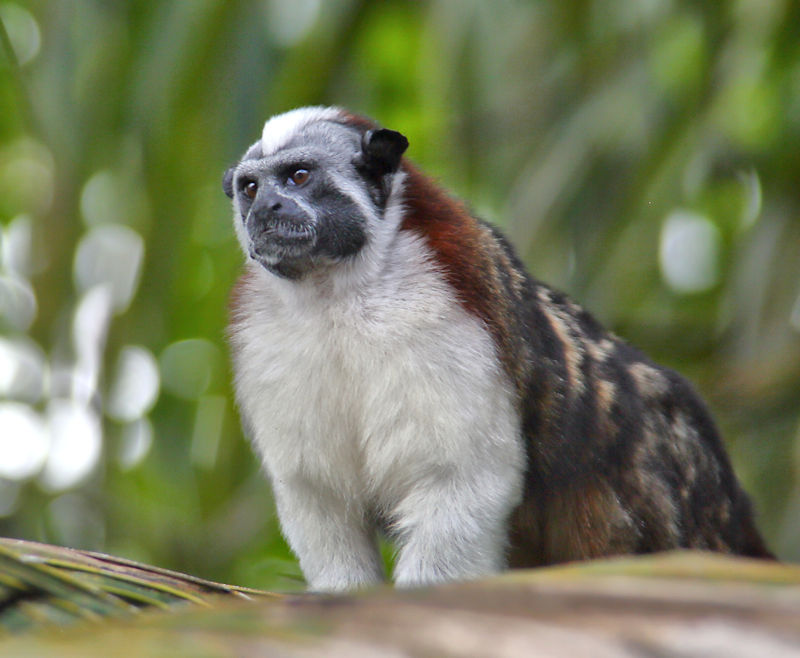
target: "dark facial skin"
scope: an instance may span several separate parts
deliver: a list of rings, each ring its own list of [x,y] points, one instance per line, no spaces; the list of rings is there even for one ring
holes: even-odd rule
[[[274,174],[261,168],[244,175],[238,176],[236,180],[237,195],[245,228],[250,239],[250,257],[268,267],[277,267],[280,273],[280,263],[294,271],[311,256],[317,241],[315,214],[303,200],[311,190],[302,188],[311,182],[312,174],[304,167],[299,167],[289,174]]]

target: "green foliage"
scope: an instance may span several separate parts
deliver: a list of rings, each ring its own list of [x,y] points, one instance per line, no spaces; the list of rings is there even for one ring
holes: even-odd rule
[[[222,171],[256,138],[267,115],[306,103],[340,104],[375,117],[410,136],[410,156],[506,231],[536,276],[565,289],[624,337],[690,377],[711,404],[727,438],[737,470],[754,496],[769,542],[784,558],[800,560],[800,199],[795,191],[800,170],[799,4],[745,0],[719,2],[576,0],[569,2],[316,2],[195,0],[191,2],[2,0],[0,12],[19,65],[0,59],[0,534],[106,551],[219,580],[282,590],[300,587],[299,572],[280,536],[268,489],[242,436],[231,397],[225,340],[226,299],[241,264],[220,182]],[[7,439],[11,422],[27,449]]]

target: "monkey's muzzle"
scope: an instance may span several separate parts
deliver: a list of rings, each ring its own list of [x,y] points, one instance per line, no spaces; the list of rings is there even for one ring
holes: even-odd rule
[[[311,225],[297,226],[285,224],[275,224],[254,232],[248,230],[250,238],[250,256],[257,260],[266,259],[272,263],[287,258],[295,258],[309,254],[313,247],[316,239],[316,232]]]
[[[273,265],[287,259],[307,258],[316,243],[317,233],[309,215],[300,205],[290,199],[272,194],[262,200],[258,199],[245,219],[245,227],[250,240],[250,257],[267,265]]]

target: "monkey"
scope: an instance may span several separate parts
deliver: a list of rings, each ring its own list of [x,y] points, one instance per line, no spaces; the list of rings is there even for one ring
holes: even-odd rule
[[[609,556],[688,548],[773,559],[756,527],[750,501],[737,480],[719,434],[703,402],[683,377],[657,364],[605,328],[573,300],[532,277],[500,231],[474,214],[404,157],[409,140],[372,120],[337,107],[304,107],[268,119],[259,138],[223,177],[223,190],[232,201],[235,232],[245,257],[244,271],[232,293],[229,332],[236,398],[245,430],[271,483],[281,528],[312,591],[354,590],[387,580],[376,538],[391,540],[397,552],[392,577],[396,587],[413,587],[476,578],[504,570]]]

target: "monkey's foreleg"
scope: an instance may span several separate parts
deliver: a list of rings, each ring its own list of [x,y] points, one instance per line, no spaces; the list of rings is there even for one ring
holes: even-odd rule
[[[488,471],[483,473],[432,479],[416,488],[395,509],[392,527],[396,534],[399,550],[394,575],[396,586],[411,587],[439,582],[474,578],[497,572],[504,568],[507,536],[507,519],[517,498],[516,488],[512,482]]]
[[[384,578],[383,566],[378,550],[374,531],[361,509],[330,492],[322,492],[309,483],[295,481],[289,484],[285,481],[275,486],[276,502],[284,534],[298,558],[310,591],[335,591],[350,590],[382,582]]]

